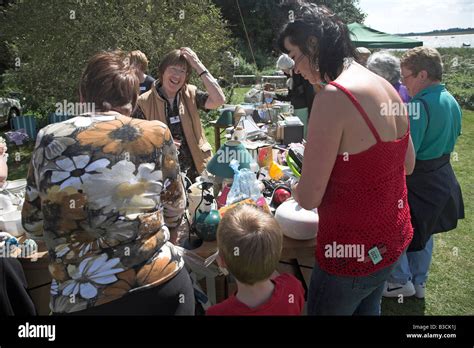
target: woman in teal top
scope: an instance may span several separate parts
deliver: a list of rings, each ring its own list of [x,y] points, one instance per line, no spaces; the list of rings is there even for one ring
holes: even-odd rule
[[[383,295],[387,297],[410,296],[414,295],[424,299],[426,282],[431,259],[433,244],[432,234],[456,229],[458,219],[464,218],[464,208],[461,190],[450,163],[450,156],[453,151],[458,137],[461,133],[461,110],[459,105],[442,83],[442,68],[441,57],[436,49],[425,47],[417,47],[406,52],[401,59],[402,80],[407,88],[412,100],[408,105],[408,111],[410,115],[410,130],[416,155],[416,164],[413,174],[407,177],[408,199],[414,233],[413,239],[407,253],[403,254],[386,285]]]
[[[446,89],[444,85],[438,82],[423,89],[416,94],[412,100],[411,111],[411,133],[416,153],[417,160],[429,160],[441,157],[443,155],[449,154],[453,151],[457,138],[461,133],[461,108],[455,99]]]

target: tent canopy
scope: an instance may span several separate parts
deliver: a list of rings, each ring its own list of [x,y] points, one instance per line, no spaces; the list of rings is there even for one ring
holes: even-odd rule
[[[351,39],[356,47],[379,48],[411,48],[419,46],[423,46],[423,42],[404,37],[389,34],[378,31],[358,23],[352,23],[348,25]]]

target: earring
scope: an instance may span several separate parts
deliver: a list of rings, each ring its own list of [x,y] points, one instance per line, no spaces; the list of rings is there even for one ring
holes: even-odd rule
[[[227,269],[222,267],[218,266],[219,270],[221,271],[224,276],[230,275],[229,274],[229,273]]]

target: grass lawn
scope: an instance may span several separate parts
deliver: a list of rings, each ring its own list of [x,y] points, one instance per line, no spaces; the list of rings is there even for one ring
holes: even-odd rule
[[[30,143],[20,146],[8,144],[8,155],[9,153],[8,162],[8,172],[9,170],[8,180],[13,180],[17,179],[26,178],[28,171],[29,164],[31,159],[31,154],[33,150],[34,146],[34,142],[28,142]],[[4,134],[5,130],[1,130],[0,135],[5,138]]]
[[[458,160],[453,156],[453,166],[463,191],[466,218],[460,221],[457,229],[449,232],[435,235],[435,245],[429,279],[427,284],[426,299],[405,298],[403,303],[399,303],[397,299],[384,299],[382,303],[382,314],[387,315],[474,315],[474,291],[472,287],[474,283],[474,239],[473,235],[474,223],[472,215],[474,198],[474,185],[472,177],[474,170],[474,111],[463,110],[463,134],[458,140],[455,150]],[[33,144],[19,147],[9,145],[9,180],[26,177]],[[240,88],[235,91],[233,103],[239,103],[243,101],[243,95],[249,88]],[[214,135],[212,127],[207,127],[205,133],[210,142],[214,147]]]

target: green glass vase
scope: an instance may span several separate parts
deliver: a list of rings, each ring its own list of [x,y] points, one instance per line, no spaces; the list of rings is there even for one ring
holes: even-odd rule
[[[220,213],[216,210],[213,209],[208,212],[203,212],[198,216],[196,220],[195,231],[197,236],[201,239],[205,241],[212,241],[216,240],[217,229],[220,221]]]

